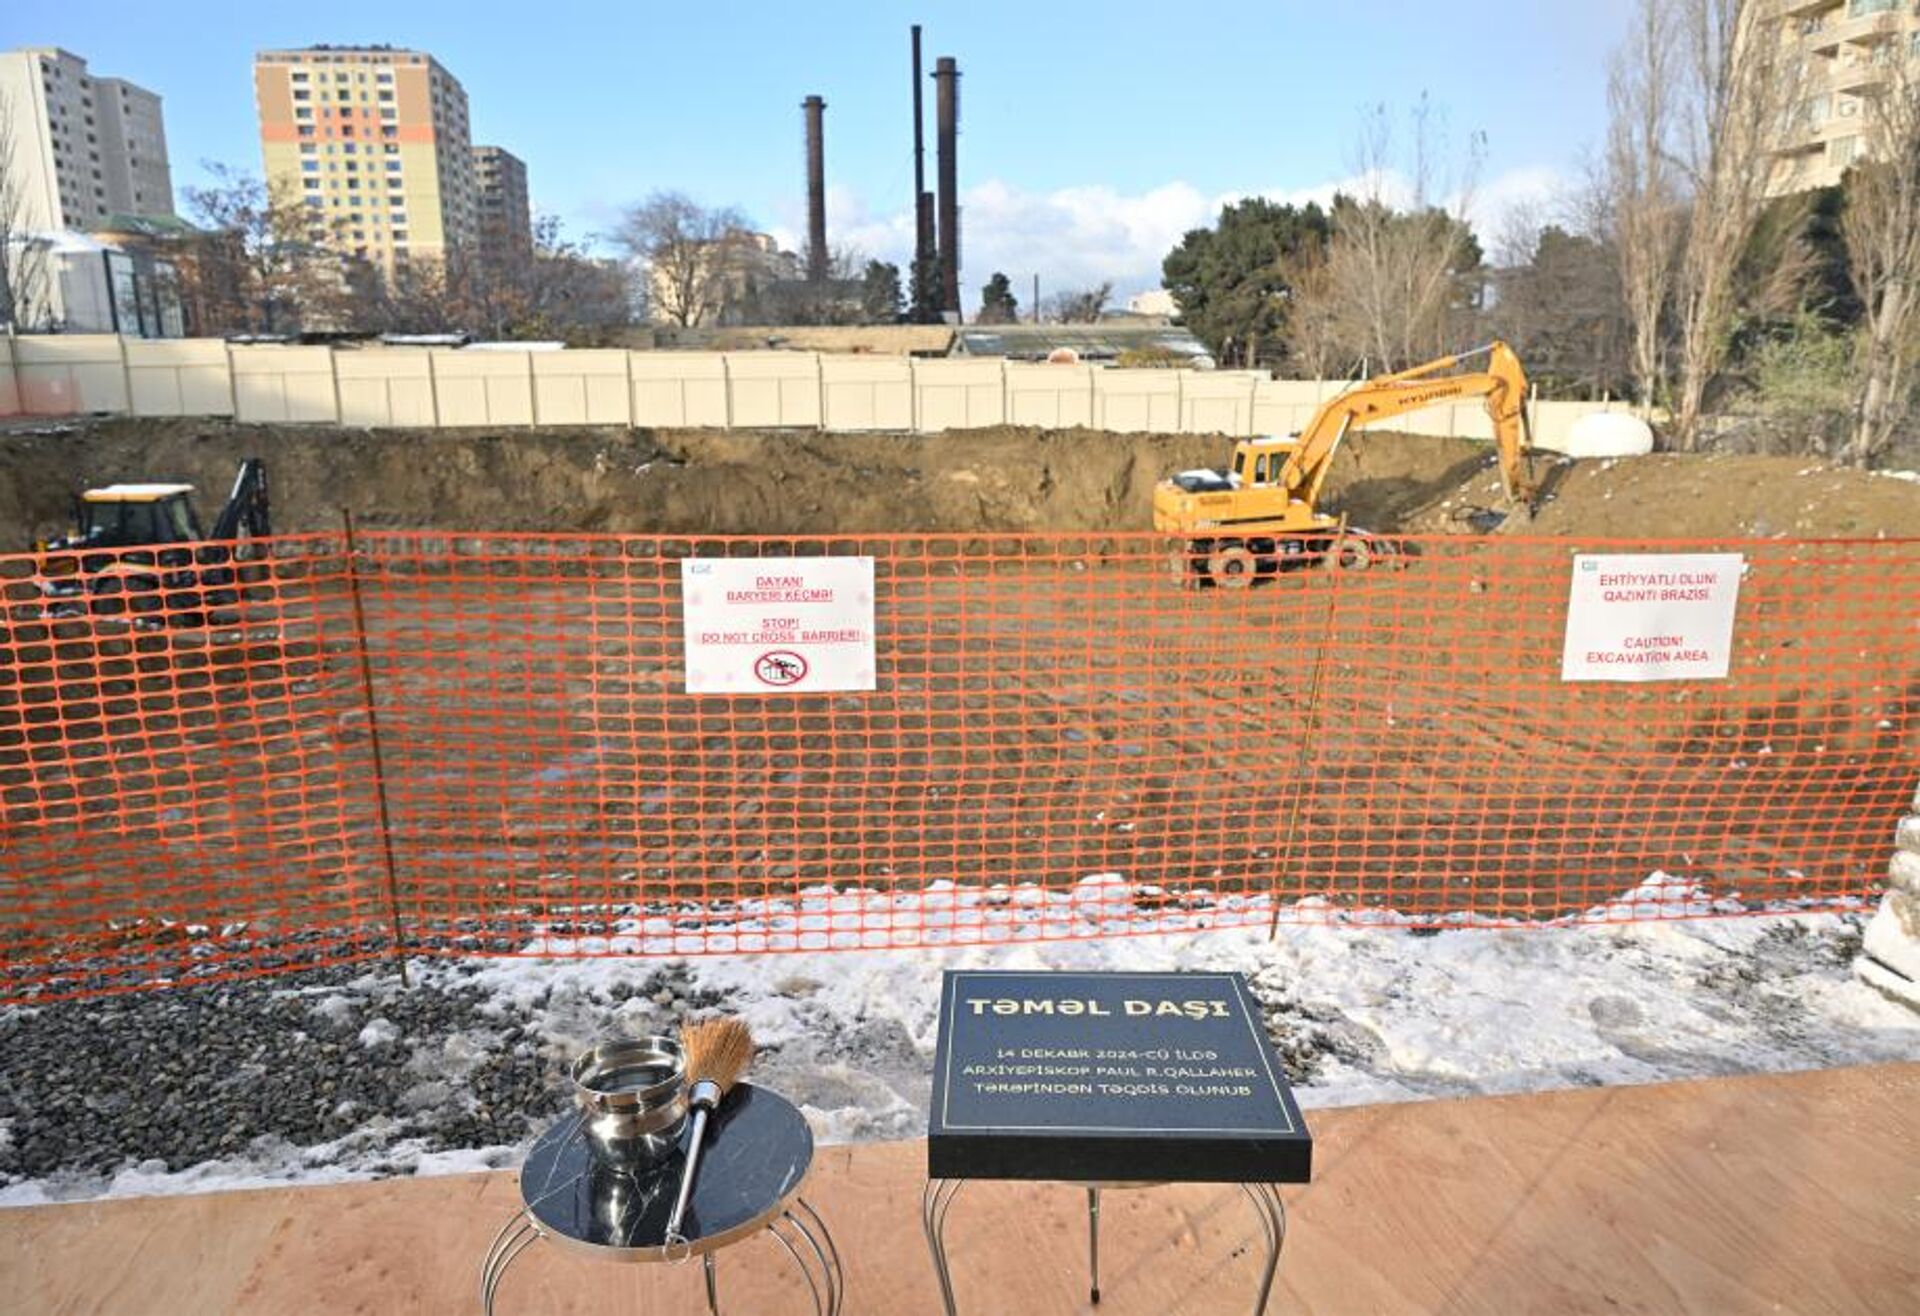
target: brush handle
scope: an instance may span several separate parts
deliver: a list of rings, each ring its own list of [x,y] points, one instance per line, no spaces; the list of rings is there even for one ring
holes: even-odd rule
[[[690,1136],[683,1170],[675,1203],[666,1225],[664,1246],[671,1257],[676,1248],[683,1250],[676,1260],[684,1259],[687,1254],[688,1241],[681,1232],[685,1214],[690,1202],[704,1142],[704,1137],[712,1105],[702,1102],[693,1110]]]

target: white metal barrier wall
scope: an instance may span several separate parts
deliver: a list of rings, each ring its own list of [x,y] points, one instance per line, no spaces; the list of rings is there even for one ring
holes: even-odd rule
[[[138,340],[108,335],[0,336],[0,415],[130,414],[152,416],[232,416],[241,421],[315,423],[373,427],[574,426],[721,427],[933,432],[1004,424],[1239,435],[1297,432],[1320,402],[1346,385],[1339,381],[1271,380],[1259,372],[1120,369],[1000,361],[790,352],[474,351],[395,348],[340,350],[317,346],[231,345],[219,340]],[[1394,422],[1395,428],[1415,433],[1491,439],[1486,413],[1477,403],[1439,405]],[[1575,419],[1595,411],[1627,411],[1627,403],[1533,402],[1533,434],[1538,447],[1560,448]]]

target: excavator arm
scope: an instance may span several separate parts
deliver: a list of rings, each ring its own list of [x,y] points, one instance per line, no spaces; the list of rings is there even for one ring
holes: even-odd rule
[[[218,515],[207,538],[215,542],[236,539],[243,528],[250,537],[263,537],[271,535],[269,491],[264,463],[258,457],[245,459],[241,464],[228,499]]]
[[[1366,381],[1323,404],[1300,433],[1296,447],[1277,480],[1310,507],[1315,505],[1337,448],[1348,432],[1432,405],[1470,397],[1483,397],[1493,426],[1503,486],[1509,501],[1531,512],[1535,496],[1530,467],[1531,446],[1525,407],[1528,387],[1524,370],[1509,345],[1497,340],[1488,345]],[[1443,373],[1484,356],[1488,361],[1484,371],[1455,374]]]

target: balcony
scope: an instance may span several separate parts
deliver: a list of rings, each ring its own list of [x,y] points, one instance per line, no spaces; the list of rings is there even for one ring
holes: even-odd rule
[[[1902,30],[1907,14],[1901,10],[1892,10],[1853,18],[1830,18],[1804,37],[1807,48],[1813,51],[1833,50],[1847,44],[1871,45],[1887,39]]]
[[[1890,65],[1888,61],[1859,60],[1839,60],[1824,84],[1831,90],[1855,93],[1886,81]]]

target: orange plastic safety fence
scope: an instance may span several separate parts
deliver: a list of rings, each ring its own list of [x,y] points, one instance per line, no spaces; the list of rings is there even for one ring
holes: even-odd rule
[[[1234,590],[1175,580],[1165,540],[1152,536],[874,537],[748,540],[379,533],[267,541],[231,582],[203,569],[131,593],[99,592],[83,566],[51,595],[40,558],[0,559],[10,604],[0,702],[0,932],[7,952],[0,999],[50,998],[388,953],[642,954],[941,945],[1304,921],[1533,925],[1857,905],[1878,887],[1893,826],[1920,770],[1920,541],[1577,542],[1504,536],[1411,538],[1368,570],[1284,570]],[[702,696],[684,692],[681,558],[870,555],[876,571],[877,688],[870,692]],[[1575,552],[1734,551],[1746,559],[1727,679],[1636,684],[1562,682],[1559,663]]]

